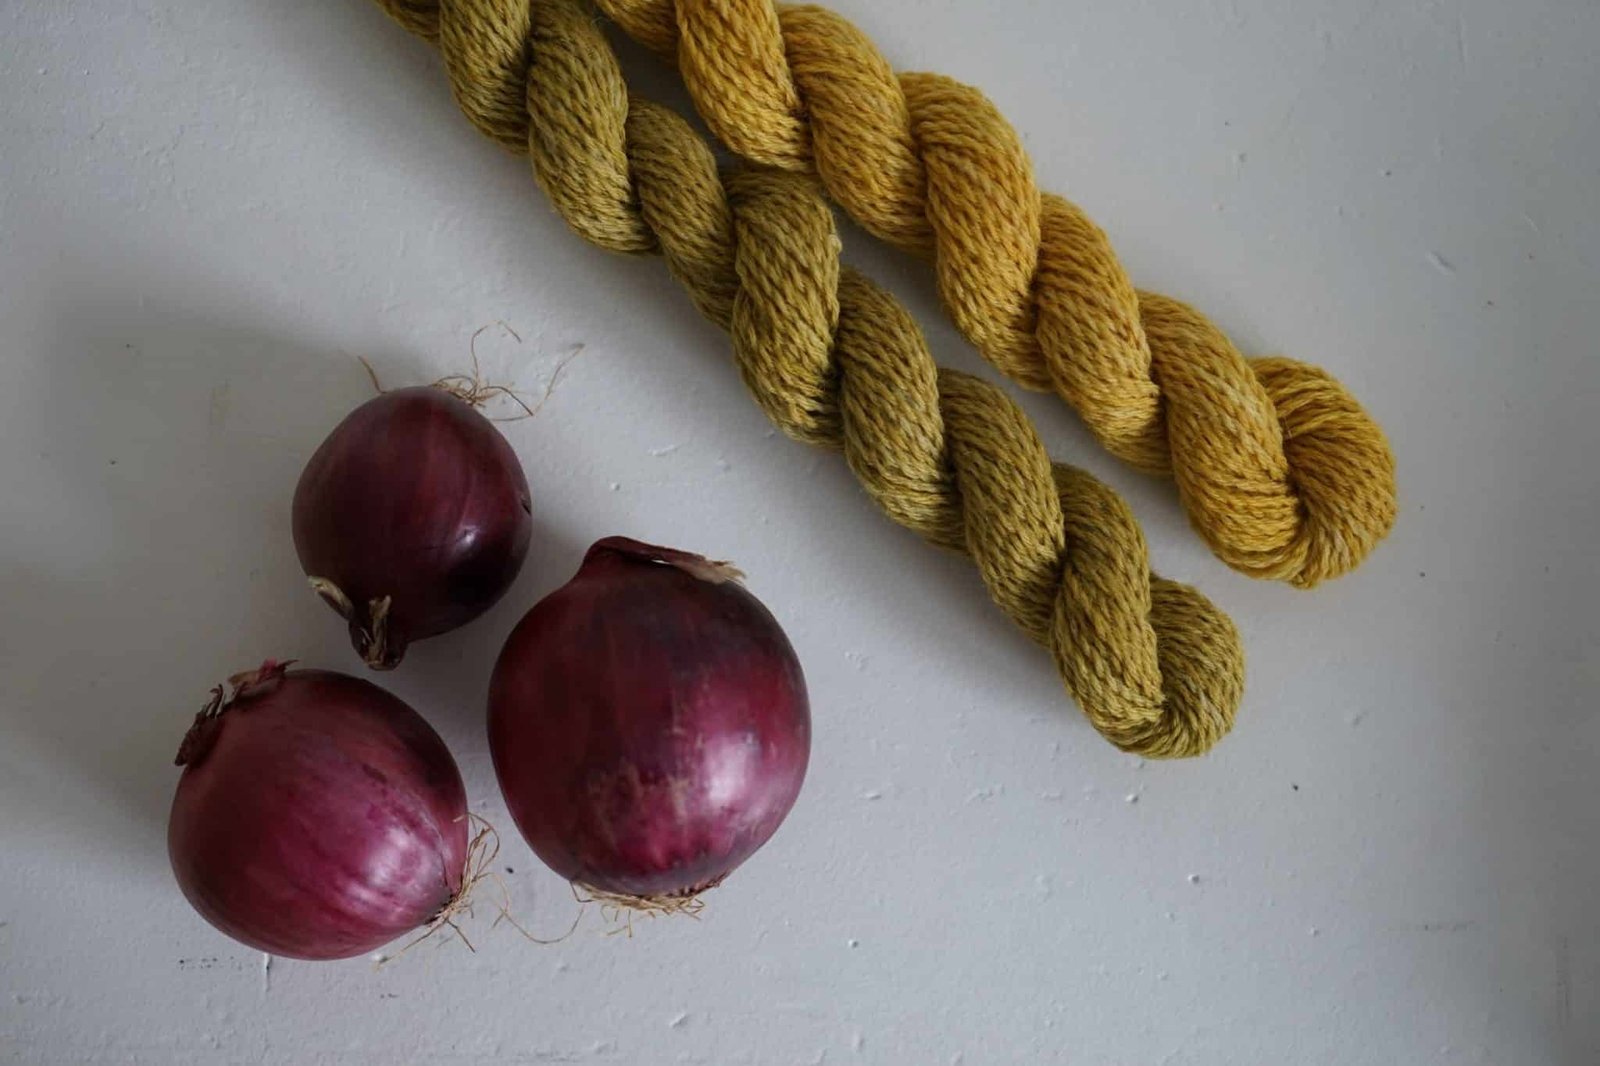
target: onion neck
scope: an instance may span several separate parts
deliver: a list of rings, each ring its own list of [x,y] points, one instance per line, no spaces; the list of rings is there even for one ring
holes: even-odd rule
[[[407,642],[391,623],[392,597],[388,595],[372,598],[364,605],[357,604],[332,580],[318,576],[308,576],[308,582],[319,597],[347,621],[352,646],[368,667],[375,670],[390,670],[397,666],[403,657]]]
[[[730,562],[713,560],[697,554],[650,544],[622,536],[610,536],[595,542],[585,556],[583,567],[608,556],[620,557],[631,561],[672,566],[698,579],[713,584],[741,584],[745,574]]]
[[[177,766],[192,766],[198,764],[214,745],[224,714],[240,704],[275,690],[280,684],[293,660],[280,661],[267,659],[255,670],[241,672],[230,676],[227,683],[231,690],[225,694],[224,685],[214,686],[206,703],[198,713],[182,741],[174,761]]]

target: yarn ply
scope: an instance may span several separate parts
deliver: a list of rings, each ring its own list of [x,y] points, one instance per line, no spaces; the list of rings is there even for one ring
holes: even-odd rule
[[[791,437],[841,452],[864,488],[891,518],[936,544],[971,556],[994,600],[1030,637],[1050,650],[1064,683],[1099,732],[1124,749],[1158,757],[1203,753],[1231,727],[1242,692],[1243,657],[1233,624],[1195,589],[1150,575],[1143,535],[1121,498],[1083,471],[1051,462],[1027,416],[1004,392],[971,376],[937,368],[911,316],[886,292],[842,263],[831,209],[809,177],[770,171],[720,174],[709,146],[676,113],[629,95],[615,56],[593,19],[575,0],[377,0],[403,25],[440,46],[456,100],[478,128],[513,151],[530,154],[537,179],[569,226],[589,241],[616,252],[661,253],[702,312],[729,331],[741,376],[768,416]]]
[[[740,156],[769,167],[815,172],[831,196],[868,231],[894,245],[934,257],[941,298],[956,325],[995,367],[1028,388],[1054,391],[1075,408],[1104,447],[1143,471],[1174,476],[1191,524],[1219,557],[1243,573],[1309,587],[1356,567],[1390,528],[1397,511],[1393,456],[1381,430],[1337,380],[1315,366],[1284,358],[1245,359],[1216,325],[1179,300],[1133,288],[1104,233],[1079,209],[1058,195],[1040,194],[1017,133],[980,91],[941,75],[895,72],[862,31],[830,10],[760,0],[594,0],[628,35],[675,58],[697,108],[715,134]]]

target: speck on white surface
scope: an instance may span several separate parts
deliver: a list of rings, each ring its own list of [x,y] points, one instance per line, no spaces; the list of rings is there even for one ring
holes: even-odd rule
[[[698,318],[659,262],[607,257],[565,231],[526,172],[458,117],[433,53],[359,1],[82,4],[14,0],[0,7],[0,820],[0,1062],[25,1064],[998,1063],[1583,1064],[1600,1063],[1600,735],[1596,638],[1600,347],[1600,7],[1586,0],[1423,2],[835,0],[902,68],[939,70],[982,86],[1024,134],[1043,186],[1070,195],[1108,230],[1137,282],[1206,307],[1249,353],[1288,352],[1336,371],[1388,429],[1398,456],[1403,512],[1396,531],[1359,573],[1309,594],[1240,578],[1209,556],[1186,526],[1170,487],[1117,466],[1049,396],[1023,399],[1054,455],[1089,467],[1125,494],[1143,523],[1156,569],[1204,588],[1242,628],[1250,682],[1237,732],[1204,761],[1141,766],[1104,744],[1062,694],[1048,662],[991,607],[967,563],[925,547],[875,513],[840,461],[776,436],[744,393],[720,332]],[[465,370],[473,331],[503,321],[478,339],[486,375],[538,388],[577,343],[585,346],[536,420],[506,424],[532,482],[539,533],[530,562],[507,601],[470,629],[419,646],[388,683],[439,727],[461,763],[476,809],[502,825],[516,913],[538,935],[560,935],[576,904],[515,837],[495,789],[481,724],[489,663],[522,609],[567,578],[592,539],[622,532],[735,560],[787,628],[807,667],[817,720],[813,769],[800,804],[771,845],[711,896],[699,921],[636,922],[633,937],[607,936],[596,914],[559,945],[541,948],[480,919],[475,953],[440,939],[392,961],[316,965],[264,958],[211,931],[174,889],[162,845],[175,745],[208,686],[268,654],[356,670],[337,621],[301,586],[286,511],[297,471],[328,428],[369,391],[359,354],[395,383]],[[988,373],[938,314],[927,268],[846,231],[847,257],[907,299],[944,363]],[[628,47],[638,89],[683,106],[672,74]]]

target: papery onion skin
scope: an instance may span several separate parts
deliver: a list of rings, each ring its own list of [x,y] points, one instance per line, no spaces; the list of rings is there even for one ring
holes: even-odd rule
[[[534,606],[507,640],[491,680],[489,730],[491,752],[507,805],[530,846],[552,869],[572,882],[604,893],[644,899],[691,896],[717,884],[772,836],[800,793],[809,757],[811,723],[805,682],[792,646],[771,613],[736,580],[737,572],[694,555],[613,536],[594,544],[575,578]]]
[[[329,671],[293,670],[269,660],[262,669],[234,678],[236,697],[199,715],[178,755],[183,767],[168,826],[168,849],[176,879],[188,901],[216,928],[250,947],[275,955],[320,961],[366,954],[431,922],[460,892],[468,847],[466,795],[458,769],[439,735],[403,701],[366,681]]]
[[[296,487],[293,506],[293,537],[302,568],[326,601],[347,618],[353,645],[369,666],[385,670],[398,664],[408,644],[462,626],[497,602],[516,577],[527,554],[532,531],[531,504],[526,477],[513,449],[492,423],[470,405],[440,387],[391,390],[359,406],[337,426],[309,460]]]

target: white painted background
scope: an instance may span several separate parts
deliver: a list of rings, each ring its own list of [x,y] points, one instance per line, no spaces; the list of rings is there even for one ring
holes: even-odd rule
[[[1600,358],[1600,9],[1592,0],[1003,2],[835,0],[902,66],[941,70],[983,86],[1024,133],[1044,184],[1080,200],[1111,233],[1136,279],[1207,307],[1249,351],[1283,350],[1334,368],[1390,431],[1405,501],[1397,531],[1358,574],[1310,594],[1248,581],[1210,558],[1187,529],[1169,487],[1121,469],[1048,397],[1026,400],[1054,454],[1092,468],[1129,495],[1161,572],[1198,583],[1238,620],[1251,662],[1238,730],[1205,761],[1148,766],[1108,748],[1063,697],[1048,662],[990,606],[973,572],[880,519],[837,459],[774,436],[742,390],[720,333],[696,317],[659,262],[608,258],[566,233],[525,171],[458,118],[433,53],[358,0],[9,2],[0,9],[0,948],[0,1059],[8,1063],[1003,1063],[1590,1064],[1600,1061],[1600,735],[1596,635]],[[809,674],[817,729],[812,773],[796,812],[768,848],[711,897],[702,921],[658,922],[610,939],[594,914],[560,947],[537,947],[478,923],[478,952],[432,943],[377,973],[370,963],[272,963],[211,931],[174,889],[162,842],[176,743],[209,684],[269,654],[354,670],[339,623],[301,584],[286,513],[298,469],[330,425],[369,394],[358,353],[399,383],[463,369],[473,330],[502,319],[522,333],[481,342],[490,372],[536,390],[569,345],[587,345],[540,418],[508,427],[536,493],[537,544],[508,601],[468,630],[416,647],[392,682],[450,741],[477,807],[512,830],[494,787],[481,722],[490,660],[522,609],[569,576],[589,540],[618,531],[735,559],[790,632]],[[911,302],[942,361],[972,370],[979,360],[940,320],[925,269],[850,234],[848,255]],[[512,838],[503,855],[524,921],[558,933],[574,913],[568,892]],[[629,48],[637,84],[682,103],[668,71]]]

